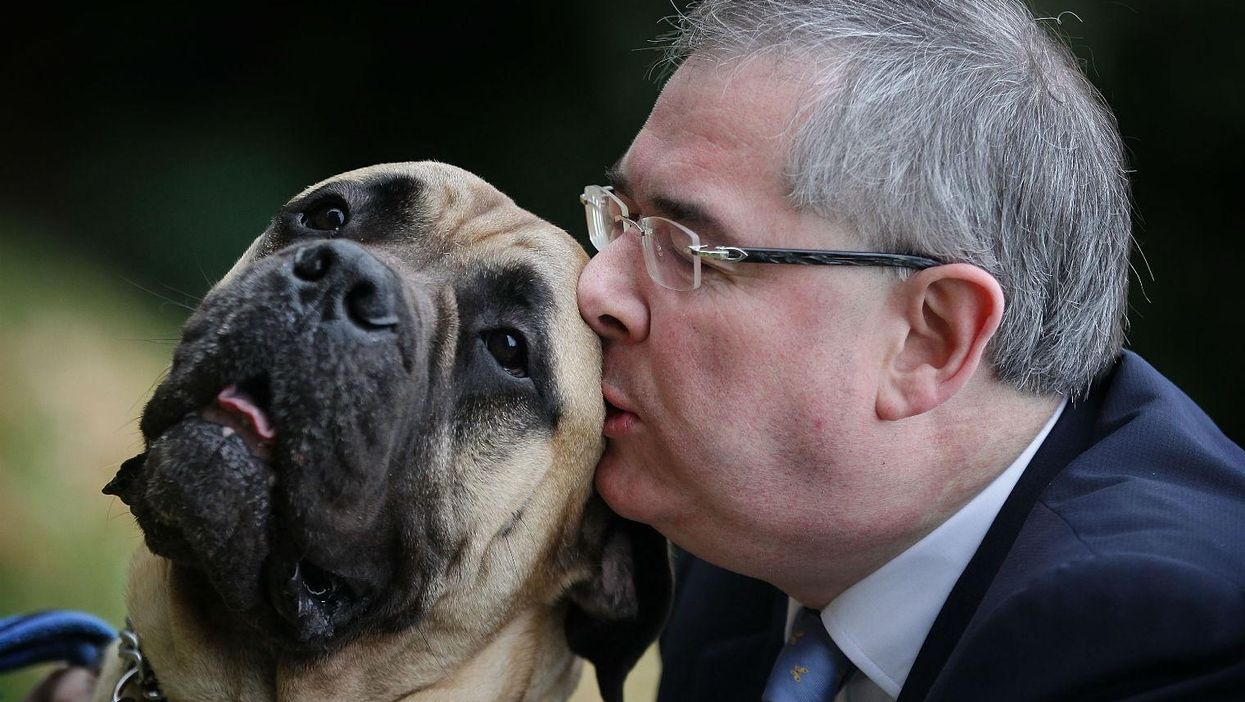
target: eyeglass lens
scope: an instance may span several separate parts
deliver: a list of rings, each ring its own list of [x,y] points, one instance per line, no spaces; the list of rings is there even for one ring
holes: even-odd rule
[[[608,244],[622,234],[627,225],[623,218],[622,205],[604,189],[598,186],[590,186],[585,191],[584,201],[588,228],[591,242],[598,251],[604,250]]]
[[[661,217],[645,218],[642,224],[649,234],[645,249],[646,260],[650,274],[656,282],[665,287],[680,291],[693,289],[699,285],[699,261],[690,248],[699,242],[694,234],[672,221]]]
[[[624,233],[627,227],[636,226],[640,229],[646,268],[653,280],[664,287],[684,292],[698,287],[700,262],[690,248],[700,242],[695,234],[673,221],[660,217],[648,217],[635,222],[627,218],[622,205],[611,193],[598,186],[590,186],[585,190],[584,201],[590,240],[599,252]]]

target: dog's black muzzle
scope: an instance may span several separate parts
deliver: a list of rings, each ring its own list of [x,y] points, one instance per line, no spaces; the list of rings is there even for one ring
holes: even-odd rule
[[[393,270],[354,242],[322,239],[293,246],[254,263],[227,285],[213,291],[187,322],[170,371],[145,408],[141,423],[147,452],[125,462],[105,490],[130,506],[152,551],[204,575],[228,609],[289,649],[320,650],[350,631],[374,608],[393,576],[400,529],[388,519],[390,503],[410,498],[392,484],[392,467],[416,465],[429,402],[429,329],[435,324],[428,290],[405,285]]]
[[[398,325],[398,308],[400,301],[400,284],[395,274],[356,244],[346,241],[325,241],[299,247],[294,252],[289,273],[303,306],[322,311],[321,324],[341,334],[366,336],[392,330]]]

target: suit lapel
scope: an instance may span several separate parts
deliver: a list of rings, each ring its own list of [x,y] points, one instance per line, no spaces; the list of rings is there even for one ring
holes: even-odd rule
[[[658,700],[674,702],[708,702],[727,699],[759,699],[773,662],[782,644],[786,615],[787,597],[771,585],[718,568],[684,553],[676,558],[677,586],[675,611],[662,637],[661,646],[663,668]]]

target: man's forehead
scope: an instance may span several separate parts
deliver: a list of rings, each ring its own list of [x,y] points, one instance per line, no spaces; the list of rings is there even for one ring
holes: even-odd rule
[[[771,62],[760,60],[723,64],[698,59],[682,65],[667,83],[642,130],[610,174],[617,189],[645,202],[649,207],[663,206],[661,214],[683,221],[702,219],[722,209],[724,203],[752,191],[756,195],[784,197],[789,188],[784,175],[791,135],[792,120],[802,88],[798,83],[777,77]]]

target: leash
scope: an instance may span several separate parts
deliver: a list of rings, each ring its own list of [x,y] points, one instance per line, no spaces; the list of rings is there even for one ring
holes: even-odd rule
[[[97,665],[104,649],[117,635],[116,631],[103,620],[84,612],[68,610],[49,610],[26,615],[12,616],[0,619],[0,672],[6,672],[45,662],[66,662],[74,666],[93,667]]]
[[[167,702],[151,668],[142,653],[138,637],[127,617],[124,629],[118,632],[101,619],[85,612],[66,610],[50,610],[23,615],[0,618],[0,674],[42,663],[64,662],[70,665],[98,669],[101,658],[111,641],[119,638],[118,655],[126,664],[112,692],[111,702]]]

